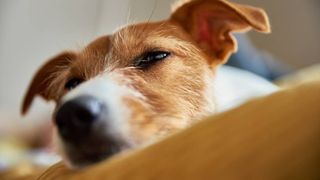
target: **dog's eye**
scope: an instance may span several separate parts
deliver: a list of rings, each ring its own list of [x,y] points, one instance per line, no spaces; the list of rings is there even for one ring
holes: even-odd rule
[[[83,79],[79,78],[73,78],[68,81],[67,82],[65,85],[65,89],[67,90],[71,90],[75,88],[77,86],[83,82]]]
[[[142,68],[146,68],[151,65],[161,60],[163,60],[169,56],[170,54],[169,52],[161,51],[153,51],[143,54],[139,59],[135,61],[134,66],[137,67]]]

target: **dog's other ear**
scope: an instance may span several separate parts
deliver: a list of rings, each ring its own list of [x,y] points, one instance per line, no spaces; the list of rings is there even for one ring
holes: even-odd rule
[[[219,64],[225,63],[231,54],[237,50],[237,45],[235,39],[230,32],[243,32],[252,28],[258,31],[266,33],[270,32],[270,28],[268,18],[265,12],[261,9],[229,2],[225,0],[194,0],[188,1],[184,0],[176,7],[170,18],[170,21],[176,23],[183,28],[186,32],[190,34],[194,40],[198,43],[201,48],[212,56],[214,56],[215,62],[209,62],[212,66]]]
[[[25,96],[23,102],[21,110],[21,113],[24,115],[28,110],[32,102],[36,95],[40,95],[41,96],[45,99],[47,100],[51,100],[52,98],[48,92],[48,87],[55,76],[55,73],[59,72],[63,67],[67,67],[74,58],[75,54],[71,52],[64,52],[52,58],[39,69],[33,78]]]

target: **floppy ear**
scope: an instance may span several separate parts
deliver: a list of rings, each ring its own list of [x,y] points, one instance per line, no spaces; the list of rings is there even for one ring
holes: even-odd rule
[[[189,33],[204,51],[214,56],[215,62],[209,62],[212,65],[225,63],[231,54],[237,50],[237,45],[235,39],[231,33],[232,32],[243,32],[252,28],[258,31],[266,33],[270,32],[270,28],[268,18],[265,12],[261,9],[229,2],[225,0],[196,0],[190,1],[190,0],[183,3],[175,9],[170,18],[170,21],[177,23],[188,33]]]
[[[21,110],[21,113],[24,115],[28,110],[35,96],[38,95],[42,96],[43,98],[47,100],[51,100],[52,98],[48,92],[48,87],[55,76],[55,73],[59,71],[63,67],[65,67],[70,64],[71,60],[73,60],[75,56],[75,54],[71,52],[65,52],[58,55],[51,59],[41,67],[33,78],[25,96],[23,102]]]

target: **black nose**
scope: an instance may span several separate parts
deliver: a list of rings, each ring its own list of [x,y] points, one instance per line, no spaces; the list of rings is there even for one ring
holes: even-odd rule
[[[87,135],[91,131],[92,127],[100,118],[105,111],[105,107],[102,102],[95,98],[91,96],[81,96],[66,102],[59,107],[55,118],[55,122],[58,128],[60,134],[64,139],[73,141]]]

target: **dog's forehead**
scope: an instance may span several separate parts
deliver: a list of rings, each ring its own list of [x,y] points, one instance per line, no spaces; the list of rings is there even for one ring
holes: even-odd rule
[[[127,26],[122,28],[113,34],[110,38],[110,54],[113,58],[124,59],[131,59],[147,51],[150,51],[156,49],[161,49],[165,47],[168,41],[173,41],[178,40],[172,37],[175,37],[173,29],[174,27],[169,24],[165,21],[160,22],[146,23],[135,24]]]
[[[105,54],[110,50],[110,35],[106,35],[102,36],[93,41],[88,45],[87,46],[82,52],[86,53],[91,52],[93,52]]]
[[[102,71],[111,70],[118,68],[128,67],[134,63],[134,60],[138,58],[145,53],[150,51],[159,50],[167,51],[182,55],[199,56],[197,52],[199,49],[192,42],[186,34],[177,26],[167,21],[159,21],[161,22],[144,23],[129,25],[122,28],[113,34],[103,36],[95,40],[88,45],[78,54],[77,59],[73,64],[74,72],[87,72],[86,77],[92,77]]]
[[[166,47],[172,49],[173,49],[175,44],[183,45],[181,44],[184,39],[187,45],[191,40],[179,30],[177,26],[166,21],[161,21],[159,22],[152,22],[135,24],[126,26],[120,29],[114,33],[110,35],[103,36],[90,43],[83,51],[85,55],[96,55],[98,54],[108,56],[114,56],[111,58],[125,59],[129,59],[145,51],[151,50],[153,49]],[[171,44],[173,46],[167,46]]]
[[[111,50],[109,49],[114,49],[118,46],[130,46],[141,45],[141,43],[146,42],[147,38],[153,36],[159,36],[167,34],[171,34],[168,28],[163,28],[164,26],[168,27],[168,24],[164,22],[155,22],[153,23],[142,23],[130,25],[123,27],[114,33],[109,35],[105,35],[100,37],[93,41],[84,48],[84,51],[88,52],[89,51],[93,51],[97,52],[98,50],[103,52],[101,53],[105,53]]]

